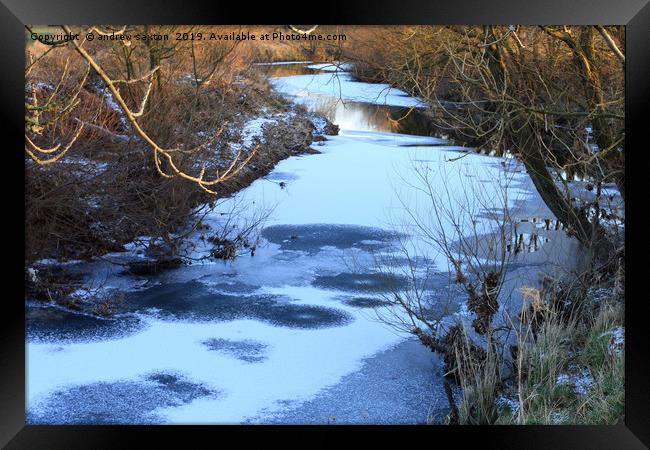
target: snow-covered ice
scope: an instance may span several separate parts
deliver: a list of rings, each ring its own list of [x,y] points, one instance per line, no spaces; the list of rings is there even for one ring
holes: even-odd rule
[[[405,107],[414,107],[423,106],[422,101],[386,84],[361,82],[355,81],[351,75],[345,72],[337,72],[335,73],[325,73],[313,75],[299,75],[276,78],[272,80],[273,86],[284,93],[293,96],[300,102],[300,97],[317,94],[344,100]]]
[[[311,64],[307,66],[307,68],[317,70],[329,72],[333,72],[346,71],[351,68],[351,64],[347,63],[330,62],[326,63],[321,63]]]
[[[304,64],[308,64],[312,62],[310,61],[276,61],[274,62],[261,62],[253,63],[253,65],[258,66],[268,66],[285,65]]]
[[[385,231],[406,217],[404,202],[413,207],[427,204],[426,195],[405,186],[414,164],[431,171],[432,189],[463,194],[467,186],[478,186],[484,201],[497,203],[503,160],[475,154],[464,154],[437,138],[377,132],[351,122],[341,124],[341,132],[318,147],[320,154],[288,158],[278,164],[270,175],[258,180],[232,198],[223,200],[202,222],[217,230],[230,212],[240,207],[239,220],[253,220],[260,209],[273,210],[263,231],[264,243],[254,257],[245,256],[228,263],[215,261],[178,268],[146,282],[113,273],[106,282],[112,286],[136,285],[126,297],[127,310],[137,323],[125,330],[111,328],[114,322],[102,323],[102,334],[92,338],[96,323],[79,324],[83,339],[62,338],[76,331],[57,334],[56,326],[49,335],[30,334],[27,347],[27,386],[28,420],[32,423],[96,422],[229,423],[279,421],[320,422],[322,410],[336,407],[331,394],[354,395],[353,386],[381,379],[380,388],[389,393],[359,393],[375,400],[363,422],[424,422],[428,411],[415,401],[404,405],[393,417],[385,411],[396,409],[389,392],[402,392],[404,383],[380,377],[374,371],[399,361],[404,371],[422,382],[408,395],[425,397],[435,411],[447,405],[440,375],[440,365],[423,346],[408,346],[412,358],[399,358],[390,352],[405,344],[405,336],[377,321],[372,306],[381,305],[377,296],[384,288],[372,284],[373,270],[368,265],[359,276],[349,270],[348,257],[371,262],[373,251],[388,251],[395,236]],[[401,106],[419,106],[419,101],[389,86],[355,82],[346,73],[291,76],[273,80],[276,88],[286,95],[304,96],[306,102],[313,93],[359,101]],[[510,177],[512,206],[536,195],[524,171],[514,171]],[[270,118],[249,122],[243,132],[245,144]],[[141,411],[125,397],[149,391]],[[207,249],[197,231],[193,256],[200,257]],[[82,397],[104,399],[104,405],[84,401]],[[444,271],[447,262],[434,259]],[[285,181],[281,189],[275,181]]]

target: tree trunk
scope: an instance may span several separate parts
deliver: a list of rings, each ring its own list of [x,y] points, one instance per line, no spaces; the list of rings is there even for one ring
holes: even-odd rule
[[[558,220],[565,224],[575,237],[587,248],[602,247],[604,234],[602,228],[598,223],[589,221],[585,212],[572,205],[569,198],[559,189],[553,176],[549,170],[542,155],[542,149],[537,148],[531,130],[527,127],[523,127],[520,132],[514,135],[514,140],[521,159],[533,183],[544,202]]]

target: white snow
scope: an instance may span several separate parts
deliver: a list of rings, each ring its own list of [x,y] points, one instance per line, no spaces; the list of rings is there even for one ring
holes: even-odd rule
[[[38,271],[31,267],[27,269],[28,275],[32,283],[36,283],[38,279],[37,274]]]
[[[625,331],[623,327],[619,326],[617,327],[616,327],[611,330],[612,334],[612,346],[617,347],[622,347],[624,344],[624,337]]]
[[[297,102],[301,101],[300,97],[311,95],[325,95],[344,100],[407,107],[413,107],[424,106],[421,100],[410,96],[401,90],[392,87],[387,84],[373,84],[355,81],[348,73],[340,72],[311,75],[299,75],[271,79],[274,88],[287,95],[296,97]]]
[[[73,265],[83,262],[80,260],[70,260],[60,261],[55,259],[45,258],[46,259],[41,259],[34,262],[35,267],[36,266],[40,266],[61,265]]]
[[[611,336],[610,341],[609,348],[612,353],[618,353],[623,351],[625,340],[625,329],[621,326],[617,326],[603,333],[600,337],[607,336]]]
[[[230,143],[230,146],[233,150],[235,152],[241,149],[251,149],[257,140],[261,140],[264,132],[264,127],[269,124],[274,124],[287,119],[296,114],[294,112],[290,111],[281,113],[269,114],[265,111],[263,116],[252,119],[245,123],[241,130],[242,143]]]
[[[95,174],[100,174],[104,172],[109,168],[109,164],[107,162],[103,162],[92,160],[87,158],[79,157],[67,156],[60,160],[60,163],[67,164],[76,164],[82,166],[84,170],[90,171]]]
[[[277,61],[275,62],[263,62],[253,63],[253,65],[267,65],[271,66],[280,65],[303,64],[308,64],[312,62],[310,61]]]
[[[71,385],[90,383],[100,380],[106,382],[137,378],[152,372],[171,371],[187,375],[192,380],[225,393],[218,399],[200,399],[184,406],[159,411],[170,423],[237,423],[267,407],[273,407],[276,401],[287,399],[301,400],[317,394],[322,388],[336,383],[342,376],[359,368],[360,356],[373,354],[401,341],[402,337],[367,320],[357,320],[349,326],[312,330],[282,328],[251,320],[242,320],[220,323],[165,322],[144,316],[148,326],[143,332],[127,338],[69,345],[29,343],[27,354],[28,378],[27,402],[34,409],[43,395],[56,389]],[[248,364],[232,357],[209,350],[202,342],[215,337],[232,340],[255,339],[268,345],[267,361],[257,364]],[[324,292],[314,289],[293,292],[307,304],[331,304]]]
[[[329,137],[326,145],[318,148],[323,154],[300,158],[290,158],[279,163],[276,167],[276,172],[300,173],[299,179],[287,181],[287,188],[283,190],[260,180],[255,181],[242,195],[250,199],[263,199],[270,204],[276,205],[272,219],[274,224],[305,224],[318,223],[366,225],[371,224],[381,225],[386,222],[386,212],[399,207],[394,188],[400,179],[395,170],[410,171],[411,159],[432,161],[429,165],[433,171],[448,163],[450,173],[458,168],[459,176],[449,175],[434,180],[441,186],[445,185],[451,190],[460,190],[468,180],[462,175],[467,171],[489,175],[491,168],[482,166],[488,157],[472,154],[458,161],[445,163],[443,158],[448,155],[443,147],[435,148],[424,147],[404,148],[400,144],[419,139],[415,137],[385,136],[374,136],[367,138],[361,133]],[[395,145],[390,145],[389,138]]]
[[[520,403],[516,400],[512,398],[507,397],[504,395],[502,395],[497,398],[496,402],[498,406],[506,406],[508,407],[512,414],[516,414],[518,412],[520,405]]]
[[[579,395],[586,395],[592,386],[593,386],[594,380],[590,373],[588,369],[584,369],[574,380],[575,390]]]
[[[585,368],[579,373],[574,373],[570,374],[564,373],[558,375],[556,379],[556,384],[565,384],[571,386],[575,392],[577,394],[582,396],[587,394],[589,390],[593,385],[594,381],[589,370]]]
[[[307,66],[309,69],[313,69],[328,72],[335,72],[346,71],[350,69],[352,65],[348,63],[331,62],[327,63],[321,63],[311,64]]]

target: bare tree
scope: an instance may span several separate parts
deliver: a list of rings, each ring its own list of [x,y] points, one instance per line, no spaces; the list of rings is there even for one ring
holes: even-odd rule
[[[604,193],[606,184],[614,182],[624,201],[624,55],[622,51],[624,36],[620,27],[530,27],[507,26],[453,27],[416,27],[391,29],[393,36],[388,43],[382,38],[382,48],[368,44],[370,49],[350,49],[348,56],[387,80],[424,99],[430,107],[431,118],[440,126],[468,141],[500,154],[510,152],[521,159],[545,203],[579,241],[599,254],[599,260],[608,260],[611,254],[621,251],[607,224],[613,220],[623,221]],[[576,201],[578,187],[571,185],[575,176],[583,180],[586,190],[594,194],[588,200]]]
[[[93,71],[104,83],[137,137],[152,149],[156,171],[164,178],[178,177],[191,181],[210,194],[216,194],[215,186],[236,176],[254,156],[258,147],[253,148],[244,155],[242,149],[235,154],[229,165],[222,170],[217,169],[211,177],[206,172],[206,164],[202,165],[197,174],[192,174],[179,167],[177,159],[180,154],[191,154],[208,147],[223,133],[226,123],[213,132],[213,136],[202,144],[189,148],[174,147],[165,148],[145,130],[141,123],[141,119],[145,114],[155,84],[160,82],[161,63],[175,51],[175,45],[163,46],[147,43],[149,58],[148,71],[139,77],[134,72],[135,68],[131,59],[133,50],[129,48],[132,44],[127,41],[121,41],[127,69],[127,79],[112,78],[107,71],[85,47],[86,41],[69,40],[64,42],[48,43],[52,48],[71,45],[79,56],[87,63],[88,69]],[[37,145],[33,140],[34,135],[41,134],[46,126],[54,128],[78,105],[78,96],[87,79],[87,75],[78,83],[78,87],[61,107],[61,102],[53,102],[54,97],[60,93],[59,87],[66,78],[68,69],[64,69],[61,79],[46,103],[39,105],[35,93],[27,104],[26,127],[26,153],[38,164],[48,164],[58,160],[73,146],[86,124],[78,118],[79,128],[63,147],[59,144],[48,148]],[[143,94],[130,106],[119,85],[129,86],[134,84],[144,84]],[[194,52],[192,54],[195,72],[194,77],[198,84],[207,84],[214,75],[218,61],[199,82]],[[26,70],[27,77],[37,60],[29,64]],[[62,25],[63,32],[72,33],[70,27]],[[86,31],[106,33],[94,27]],[[49,113],[47,121],[41,120],[45,112]],[[124,33],[126,26],[114,33]],[[48,157],[56,152],[56,156]]]
[[[402,207],[399,213],[404,215],[396,220],[400,240],[394,255],[378,259],[379,270],[388,276],[402,275],[407,279],[406,287],[397,286],[384,296],[390,306],[377,309],[378,319],[400,331],[412,334],[425,346],[443,357],[447,373],[461,384],[465,400],[458,409],[450,395],[451,408],[457,416],[452,421],[460,420],[464,423],[494,423],[497,417],[495,404],[496,388],[500,384],[504,346],[508,333],[507,325],[494,320],[500,308],[500,303],[513,294],[502,291],[509,264],[515,252],[518,237],[511,209],[513,201],[510,186],[515,173],[507,166],[501,166],[490,176],[489,171],[472,164],[464,164],[467,153],[459,157],[441,160],[438,164],[413,162],[413,167],[401,180],[402,192],[397,194]],[[471,319],[458,313],[466,310]],[[497,188],[486,189],[487,185]]]

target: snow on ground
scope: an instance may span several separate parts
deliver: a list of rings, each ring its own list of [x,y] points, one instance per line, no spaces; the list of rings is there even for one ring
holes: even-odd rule
[[[572,387],[576,394],[582,396],[586,395],[593,386],[594,380],[589,370],[585,368],[579,373],[570,374],[564,373],[558,375],[556,381],[557,385],[565,384]]]
[[[83,172],[89,172],[95,175],[98,175],[104,172],[109,168],[109,164],[105,162],[101,162],[81,157],[74,157],[65,155],[67,156],[63,158],[59,161],[64,164],[68,164],[77,165],[83,168]]]
[[[239,150],[252,148],[256,139],[262,139],[264,125],[277,122],[277,118],[259,117],[246,122],[241,131],[242,143],[231,143],[230,146],[235,152]]]
[[[120,123],[126,130],[130,126],[121,108],[117,102],[108,88],[103,86],[103,82],[97,85],[97,89],[102,92],[106,104],[109,108],[117,113],[119,118]]]
[[[257,140],[261,140],[263,136],[265,126],[269,124],[273,124],[288,120],[295,115],[295,112],[291,111],[279,113],[270,113],[262,111],[263,115],[247,121],[243,126],[241,130],[241,143],[231,143],[230,146],[235,152],[241,149],[249,149],[253,147]]]
[[[625,329],[621,326],[616,326],[602,334],[606,336],[610,336],[609,349],[612,354],[622,352],[624,348],[625,340]]]

